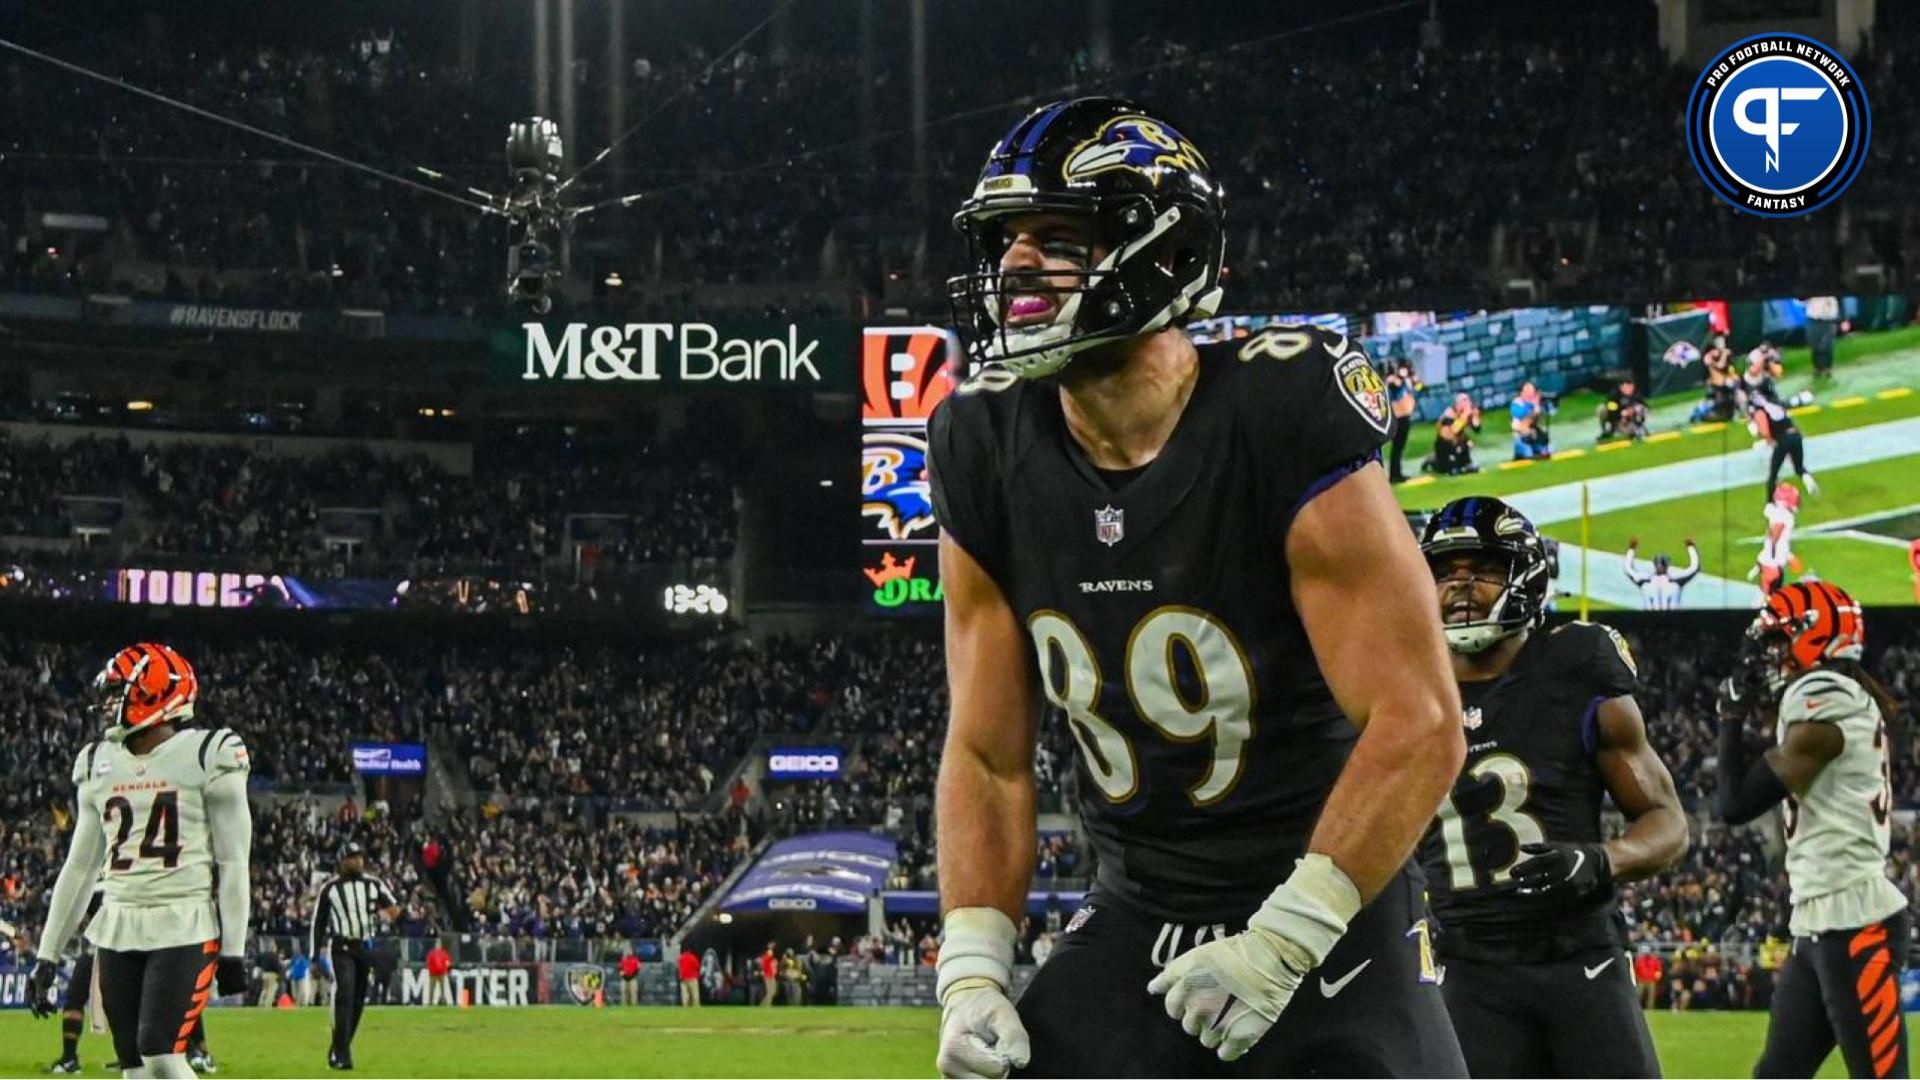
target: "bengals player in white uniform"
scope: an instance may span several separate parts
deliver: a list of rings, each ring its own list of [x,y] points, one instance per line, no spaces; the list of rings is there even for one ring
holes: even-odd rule
[[[221,995],[243,992],[246,980],[243,958],[249,916],[251,816],[246,798],[249,753],[230,729],[180,730],[193,717],[199,686],[191,664],[166,644],[142,643],[117,652],[94,681],[94,704],[108,724],[103,740],[83,747],[74,765],[77,805],[71,848],[54,888],[30,989],[33,1001],[44,1001],[53,987],[59,956],[83,916],[96,881],[104,878],[103,901],[86,934],[96,950],[102,997],[117,1056],[127,1077],[194,1077],[186,1057],[190,1034],[216,987]]]
[[[1764,511],[1767,522],[1767,532],[1756,560],[1754,574],[1758,576],[1763,595],[1772,595],[1781,587],[1789,570],[1797,574],[1803,571],[1803,563],[1792,551],[1791,542],[1800,503],[1800,491],[1790,483],[1779,483]]]
[[[1852,1077],[1908,1076],[1907,1044],[1898,989],[1908,947],[1907,901],[1886,873],[1893,798],[1887,729],[1896,709],[1884,688],[1863,668],[1864,626],[1860,607],[1844,591],[1826,582],[1798,582],[1775,590],[1749,630],[1748,671],[1722,684],[1718,809],[1729,822],[1743,824],[1785,801],[1786,869],[1791,890],[1793,950],[1778,975],[1765,1050],[1755,1070],[1756,1077],[1810,1077],[1837,1045]],[[1768,706],[1778,699],[1774,747],[1748,766],[1741,731],[1750,705]]]

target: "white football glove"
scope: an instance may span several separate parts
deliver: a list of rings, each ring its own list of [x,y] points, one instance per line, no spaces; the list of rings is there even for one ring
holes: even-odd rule
[[[1297,862],[1294,874],[1271,894],[1243,931],[1199,946],[1171,961],[1148,985],[1149,994],[1165,994],[1166,1013],[1209,1049],[1215,1049],[1221,1061],[1232,1062],[1244,1055],[1277,1020],[1308,973],[1321,964],[1361,908],[1361,897],[1349,878],[1325,855],[1309,854]]]
[[[998,909],[977,907],[956,909],[947,914],[937,966],[937,993],[942,1006],[941,1036],[936,1066],[943,1077],[994,1080],[1008,1076],[1011,1068],[1027,1066],[1030,1056],[1030,1039],[1008,995],[1016,931],[1010,919]]]

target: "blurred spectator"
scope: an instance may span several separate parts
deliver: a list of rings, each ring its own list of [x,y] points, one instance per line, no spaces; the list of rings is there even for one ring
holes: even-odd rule
[[[1457,392],[1452,403],[1442,414],[1437,423],[1434,452],[1426,466],[1426,470],[1445,475],[1454,475],[1478,472],[1478,466],[1473,463],[1471,451],[1473,443],[1472,436],[1481,430],[1481,411],[1467,392]]]
[[[1210,31],[1163,24],[1096,68],[1079,33],[1035,34],[1017,63],[991,51],[992,34],[952,34],[931,61],[927,168],[939,187],[892,182],[905,134],[877,133],[853,159],[843,152],[863,94],[898,94],[906,73],[884,63],[868,84],[849,76],[844,52],[801,48],[801,32],[775,56],[747,48],[716,67],[708,49],[683,47],[621,65],[580,65],[579,130],[605,131],[609,96],[664,103],[648,117],[649,144],[693,148],[670,162],[619,155],[647,199],[590,219],[599,255],[573,289],[614,314],[653,319],[701,314],[850,312],[855,294],[895,289],[929,310],[958,251],[943,221],[1022,102],[1095,91],[1135,96],[1187,124],[1236,198],[1227,244],[1233,305],[1276,312],[1374,305],[1437,307],[1481,299],[1495,283],[1524,275],[1553,297],[1785,295],[1864,260],[1904,274],[1908,231],[1897,220],[1903,180],[1915,167],[1915,29],[1886,4],[1854,65],[1876,90],[1874,143],[1848,202],[1868,224],[1844,231],[1827,215],[1759,222],[1718,201],[1692,172],[1681,127],[1644,121],[1684,97],[1698,71],[1669,61],[1644,17],[1602,5],[1573,18],[1455,27],[1442,48],[1413,34],[1415,15],[1383,16],[1363,33],[1317,33],[1311,49],[1223,48]],[[264,145],[259,139],[13,59],[0,72],[10,182],[0,189],[0,288],[72,294],[113,290],[194,302],[290,308],[360,307],[469,316],[500,308],[501,230],[472,207]],[[443,190],[462,199],[476,148],[497,145],[499,118],[518,115],[530,91],[518,69],[524,36],[505,23],[467,44],[380,34],[383,49],[362,49],[367,33],[343,26],[327,40],[294,40],[270,27],[220,35],[159,21],[88,45],[92,65],[192,105],[386,162],[395,154],[459,174]],[[103,236],[48,228],[49,192],[62,210],[96,212],[112,222]],[[581,183],[583,199],[617,198],[604,168]],[[1366,116],[1366,138],[1350,138],[1350,117]],[[905,51],[888,35],[882,53]]]
[[[1665,964],[1651,946],[1642,945],[1634,957],[1633,972],[1643,1010],[1654,1009],[1659,987],[1665,968]]]
[[[1393,483],[1400,483],[1406,480],[1402,465],[1406,446],[1412,427],[1413,414],[1418,406],[1417,394],[1425,388],[1406,360],[1398,360],[1385,376],[1392,416],[1390,478]]]
[[[1546,426],[1546,420],[1550,410],[1533,381],[1526,380],[1509,405],[1514,459],[1542,458],[1551,457],[1550,439]]]
[[[701,976],[701,959],[691,949],[683,949],[678,956],[677,969],[680,1003],[684,1007],[698,1007],[702,1004],[700,980]]]
[[[1706,378],[1705,397],[1689,417],[1689,423],[1731,420],[1739,408],[1737,394],[1741,377],[1734,371],[1731,350],[1726,346],[1725,335],[1716,334],[1711,345],[1702,355]]]
[[[623,950],[619,965],[619,973],[621,980],[621,1004],[631,1006],[639,1003],[639,976],[641,968],[641,961],[630,946]]]
[[[1620,381],[1598,408],[1599,439],[1624,438],[1642,440],[1647,437],[1648,406],[1643,396],[1639,395],[1635,381],[1630,377]]]
[[[452,967],[452,957],[443,940],[436,940],[433,948],[426,954],[425,965],[429,980],[425,1005],[443,1004],[451,1006],[455,1004],[450,978]]]

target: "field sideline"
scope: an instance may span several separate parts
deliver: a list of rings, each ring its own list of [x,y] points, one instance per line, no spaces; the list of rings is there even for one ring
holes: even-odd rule
[[[696,1011],[665,1007],[593,1010],[564,1005],[513,1009],[370,1008],[355,1046],[358,1077],[720,1076],[933,1076],[937,1017],[931,1010],[902,1008],[708,1008]],[[209,1013],[210,1043],[224,1077],[325,1077],[326,1011],[216,1009]],[[1650,1019],[1668,1077],[1749,1076],[1764,1036],[1766,1017],[1760,1013],[1656,1013]],[[0,1077],[35,1076],[59,1051],[59,1029],[55,1020],[36,1022],[25,1011],[0,1012]],[[80,1044],[87,1075],[102,1076],[110,1053],[107,1038],[87,1035]],[[1833,1056],[1819,1076],[1844,1076],[1842,1064]],[[1088,1037],[1099,1038],[1098,1025],[1089,1023]]]

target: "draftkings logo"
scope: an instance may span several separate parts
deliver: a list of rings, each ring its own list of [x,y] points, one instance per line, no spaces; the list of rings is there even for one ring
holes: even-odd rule
[[[920,556],[897,557],[891,550],[882,554],[880,565],[862,570],[872,588],[873,603],[882,609],[894,609],[909,605],[916,606],[942,603],[945,597],[938,576],[925,576],[915,573]]]

